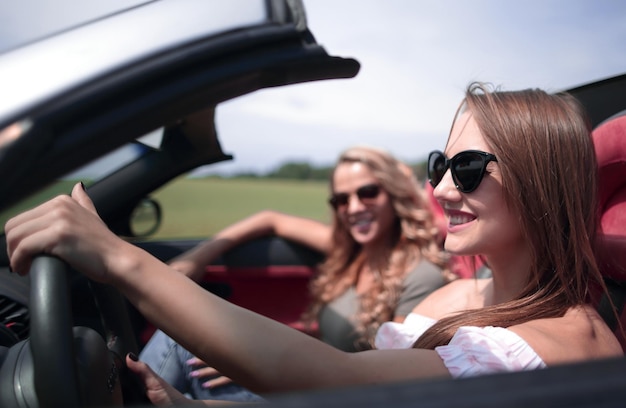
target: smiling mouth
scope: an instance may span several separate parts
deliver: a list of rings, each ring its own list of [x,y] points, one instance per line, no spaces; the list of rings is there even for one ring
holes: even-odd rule
[[[454,226],[464,224],[472,221],[476,219],[476,217],[471,215],[465,214],[456,214],[454,215],[450,215],[449,218],[449,224]]]

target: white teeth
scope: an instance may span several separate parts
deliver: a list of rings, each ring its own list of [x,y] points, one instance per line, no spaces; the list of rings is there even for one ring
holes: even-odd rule
[[[471,221],[475,218],[474,217],[467,215],[458,214],[456,215],[452,215],[449,217],[449,221],[451,225],[457,225],[466,223]]]

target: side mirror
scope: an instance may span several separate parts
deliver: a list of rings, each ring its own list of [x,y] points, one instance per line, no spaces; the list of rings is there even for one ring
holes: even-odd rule
[[[132,237],[146,237],[156,232],[161,225],[162,217],[161,207],[158,202],[151,198],[143,198],[132,211],[129,217],[128,224]]]

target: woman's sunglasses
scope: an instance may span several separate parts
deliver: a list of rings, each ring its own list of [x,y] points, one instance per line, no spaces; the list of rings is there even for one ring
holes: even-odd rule
[[[381,189],[379,185],[373,184],[369,184],[361,187],[357,189],[355,193],[358,199],[364,204],[370,204],[373,200],[377,198],[380,193]],[[349,199],[351,194],[345,193],[336,193],[331,196],[329,200],[329,204],[336,210],[348,205]]]
[[[484,176],[487,164],[492,161],[497,162],[496,157],[492,154],[481,151],[473,150],[461,151],[449,160],[441,151],[434,151],[429,154],[428,163],[428,179],[433,188],[439,184],[444,176],[449,167],[452,177],[456,187],[460,192],[469,193],[473,191],[478,187]]]

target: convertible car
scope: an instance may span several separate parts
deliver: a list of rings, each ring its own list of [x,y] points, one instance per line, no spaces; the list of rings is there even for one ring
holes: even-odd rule
[[[311,81],[352,78],[360,72],[358,60],[331,55],[319,45],[309,27],[301,0],[164,0],[113,2],[87,14],[78,7],[57,25],[38,26],[0,52],[0,222],[45,199],[69,191],[73,174],[89,165],[99,171],[85,186],[108,228],[165,261],[198,244],[199,240],[150,240],[164,216],[162,207],[150,195],[171,181],[199,167],[233,159],[219,144],[230,136],[218,134],[215,122],[216,108],[223,103],[261,89]],[[115,289],[90,281],[52,257],[38,257],[29,276],[21,277],[9,272],[4,234],[0,233],[0,407],[87,407],[148,405],[141,388],[125,369],[122,355],[139,351],[154,329]],[[433,380],[280,395],[274,396],[268,404],[279,407],[492,407],[513,406],[623,407],[626,403],[626,359],[621,358],[520,373],[501,374],[461,380]],[[270,236],[239,246],[208,267],[202,286],[224,298],[301,330],[298,319],[307,302],[307,283],[322,255],[305,247]],[[596,130],[594,136],[601,156],[603,249],[602,264],[611,285],[614,304],[622,310],[625,298],[626,175],[626,74],[568,89],[589,109]],[[280,296],[280,306],[270,300]]]

